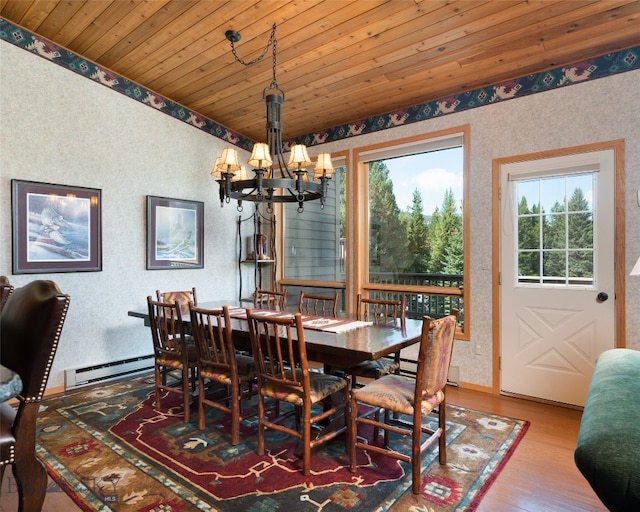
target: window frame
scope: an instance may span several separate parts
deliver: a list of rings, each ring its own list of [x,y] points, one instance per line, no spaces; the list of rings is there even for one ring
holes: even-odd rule
[[[347,295],[349,304],[354,304],[357,293],[382,292],[404,292],[443,296],[461,296],[464,304],[464,326],[458,329],[457,339],[469,340],[471,336],[470,231],[469,171],[470,167],[470,129],[469,124],[448,129],[361,147],[354,149],[351,168],[355,169],[347,179],[347,196],[354,199],[347,203],[347,209],[353,207],[353,222],[349,223],[350,217],[347,213],[347,237],[351,242],[354,265],[352,275],[347,274]],[[450,287],[410,285],[380,284],[369,282],[369,229],[354,229],[355,226],[369,226],[368,182],[369,172],[369,162],[380,158],[371,156],[381,154],[397,156],[419,152],[425,152],[437,149],[437,142],[451,140],[460,135],[462,140],[463,156],[463,209],[462,213],[464,254],[463,259],[463,275],[464,285],[462,289]]]
[[[471,334],[470,214],[470,125],[463,125],[447,129],[355,148],[333,153],[334,165],[338,162],[346,168],[346,251],[348,255],[345,264],[345,281],[321,281],[310,279],[293,279],[284,277],[284,261],[278,267],[277,280],[279,287],[301,287],[324,288],[330,290],[343,291],[345,300],[340,307],[348,314],[355,314],[355,304],[358,293],[367,294],[371,292],[403,292],[443,296],[461,296],[464,304],[464,326],[458,329],[456,339],[470,340]],[[368,229],[356,229],[356,226],[368,226],[368,162],[372,159],[365,156],[384,151],[388,155],[400,156],[404,150],[406,155],[418,148],[427,151],[437,149],[431,145],[436,140],[450,140],[455,137],[461,137],[463,152],[463,240],[464,248],[463,265],[464,287],[460,288],[431,286],[382,284],[369,283]],[[282,206],[278,205],[276,212],[282,221],[277,240],[279,254],[284,254],[284,232],[286,228],[286,221]]]

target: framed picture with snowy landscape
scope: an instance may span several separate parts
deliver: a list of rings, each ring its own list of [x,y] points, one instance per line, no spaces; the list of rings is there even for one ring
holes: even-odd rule
[[[12,257],[14,274],[93,271],[102,271],[101,210],[101,189],[17,180],[12,180]]]
[[[203,202],[151,196],[147,196],[147,269],[164,269],[203,268],[203,240],[204,206]]]

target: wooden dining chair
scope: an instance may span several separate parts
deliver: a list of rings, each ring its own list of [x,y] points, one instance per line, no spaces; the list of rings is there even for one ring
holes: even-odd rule
[[[197,355],[198,391],[198,427],[201,431],[205,426],[204,406],[208,406],[231,415],[231,445],[238,445],[240,440],[241,400],[253,396],[253,384],[255,380],[255,366],[253,357],[236,353],[233,341],[228,306],[217,309],[205,309],[191,306],[190,311],[192,332],[195,342]]]
[[[14,286],[11,285],[8,278],[2,274],[0,277],[0,313],[2,310],[7,300],[11,294],[14,290]]]
[[[154,301],[150,295],[147,298],[151,331],[154,349],[154,362],[156,409],[161,410],[162,393],[166,392],[180,394],[182,398],[184,411],[184,421],[189,423],[190,415],[190,381],[192,391],[195,391],[197,379],[197,355],[193,338],[185,336],[185,332],[180,305],[177,300],[171,303],[167,302]]]
[[[70,301],[69,295],[63,294],[53,281],[37,280],[15,290],[8,299],[2,311],[0,323],[0,363],[18,374],[22,381],[22,390],[17,397],[18,403],[17,410],[6,403],[0,403],[0,484],[6,467],[11,464],[18,491],[19,511],[30,512],[40,511],[45,498],[47,486],[47,474],[36,454],[36,423],[39,410],[63,327]]]
[[[281,292],[260,289],[256,288],[253,299],[254,308],[267,309],[282,311],[286,311],[288,290],[286,288]]]
[[[388,300],[363,298],[361,294],[357,295],[357,320],[370,321],[376,324],[393,325],[403,328],[406,318],[406,300],[404,294],[400,300]],[[393,354],[376,360],[361,362],[345,370],[345,374],[350,375],[352,388],[358,386],[357,377],[373,379],[377,379],[384,375],[392,373],[399,373],[400,367],[400,351]]]
[[[156,297],[158,302],[171,303],[178,302],[180,306],[182,316],[189,316],[189,305],[192,304],[198,306],[196,289],[194,286],[191,290],[177,291],[169,291],[161,292],[160,290],[156,290]]]
[[[448,316],[433,321],[425,315],[423,323],[416,378],[389,374],[351,391],[349,437],[350,471],[355,472],[357,467],[356,450],[358,448],[382,454],[412,464],[412,492],[419,495],[421,486],[420,477],[421,460],[424,452],[438,440],[439,444],[439,464],[446,464],[446,413],[445,390],[451,357],[458,316],[458,311],[454,309]],[[358,441],[357,425],[369,425],[374,427],[374,435],[380,429],[384,429],[384,446]],[[411,437],[411,454],[403,454],[389,447],[391,432]],[[433,410],[437,411],[438,426],[435,430],[427,428],[422,422]],[[426,439],[422,441],[422,434],[426,434]]]
[[[311,436],[312,427],[335,416],[341,411],[347,416],[349,389],[347,381],[341,377],[310,371],[307,358],[304,332],[300,313],[283,316],[264,315],[259,311],[246,310],[257,373],[258,383],[258,440],[257,453],[263,456],[265,449],[265,430],[270,429],[301,439],[303,462],[303,475],[310,475],[311,449],[332,440],[347,429],[346,423],[340,427],[328,429],[317,435]],[[291,408],[280,408],[278,416],[273,417],[267,416],[265,403],[268,399],[291,404]],[[292,416],[296,418],[296,428],[284,423]],[[322,406],[312,410],[312,406],[321,402]],[[333,394],[341,396],[334,399]]]
[[[301,290],[299,300],[298,309],[299,313],[320,316],[331,317],[336,318],[338,313],[339,296],[336,292],[334,296],[315,295],[307,293]]]

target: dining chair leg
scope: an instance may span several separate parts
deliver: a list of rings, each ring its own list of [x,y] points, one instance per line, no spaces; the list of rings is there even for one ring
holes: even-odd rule
[[[439,460],[440,464],[444,465],[447,461],[446,444],[446,398],[443,398],[442,402],[438,405],[438,413],[440,434],[439,441]]]
[[[265,408],[264,401],[264,397],[260,396],[258,398],[258,436],[257,455],[264,455],[265,442],[264,435],[265,428],[264,424]]]
[[[205,394],[205,390],[204,377],[199,376],[198,382],[198,386],[199,391],[198,396],[198,426],[199,430],[203,430],[205,427],[204,402]]]
[[[390,422],[390,412],[386,409],[382,410],[377,410],[375,417],[375,421],[378,422],[381,414],[383,414],[384,423],[388,425]],[[390,430],[384,428],[384,445],[388,447],[390,442]]]
[[[24,455],[16,458],[16,461],[13,466],[13,472],[19,494],[19,505],[18,510],[25,512],[39,512],[42,508],[46,494],[47,484],[47,474],[41,463],[36,457],[35,453],[29,456]]]
[[[240,424],[240,406],[241,402],[240,395],[240,383],[236,382],[231,384],[231,401],[230,405],[231,413],[231,443],[234,447],[239,444],[240,440],[239,428]]]
[[[354,395],[352,395],[350,400],[349,415],[349,420],[348,439],[347,448],[349,452],[350,472],[355,473],[356,471],[356,453],[357,431],[357,413],[358,415],[357,401]]]
[[[188,423],[190,419],[190,405],[189,382],[190,381],[189,374],[189,368],[183,364],[182,372],[183,402],[184,413],[183,411],[184,418],[184,422]]]
[[[311,404],[305,402],[303,407],[302,430],[302,439],[303,461],[303,475],[308,476],[310,473],[310,466],[311,450],[310,446],[311,440]]]
[[[422,432],[421,421],[414,421],[412,443],[412,457],[411,461],[412,467],[412,490],[413,494],[420,494],[421,480],[421,430]]]
[[[19,502],[18,511],[23,512],[38,512],[42,509],[47,487],[47,474],[42,464],[36,455],[35,447],[36,443],[35,436],[35,430],[28,431],[25,429],[20,431],[21,439],[17,440],[15,450],[15,461],[13,465],[13,473],[19,493]],[[21,418],[21,424],[31,425],[35,423],[39,408],[39,403],[31,403],[26,405]],[[20,430],[20,425],[16,426]]]
[[[157,410],[161,410],[161,392],[160,387],[163,379],[163,375],[158,367],[156,365],[155,372],[155,394],[156,398],[155,403],[155,407]]]

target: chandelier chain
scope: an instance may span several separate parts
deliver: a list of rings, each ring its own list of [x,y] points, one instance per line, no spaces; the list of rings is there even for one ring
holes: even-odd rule
[[[246,61],[239,57],[236,50],[234,41],[230,39],[231,50],[235,60],[244,66],[248,67],[261,61],[266,55],[268,51],[269,47],[273,46],[273,81],[275,84],[276,48],[276,24],[274,23],[272,27],[272,31],[269,40],[267,44],[260,55],[254,59],[250,61]]]
[[[277,56],[277,47],[276,28],[276,24],[274,23],[272,31],[271,42],[273,51],[272,74],[272,82],[270,86],[272,88],[277,89],[279,88],[277,82],[276,78]]]

